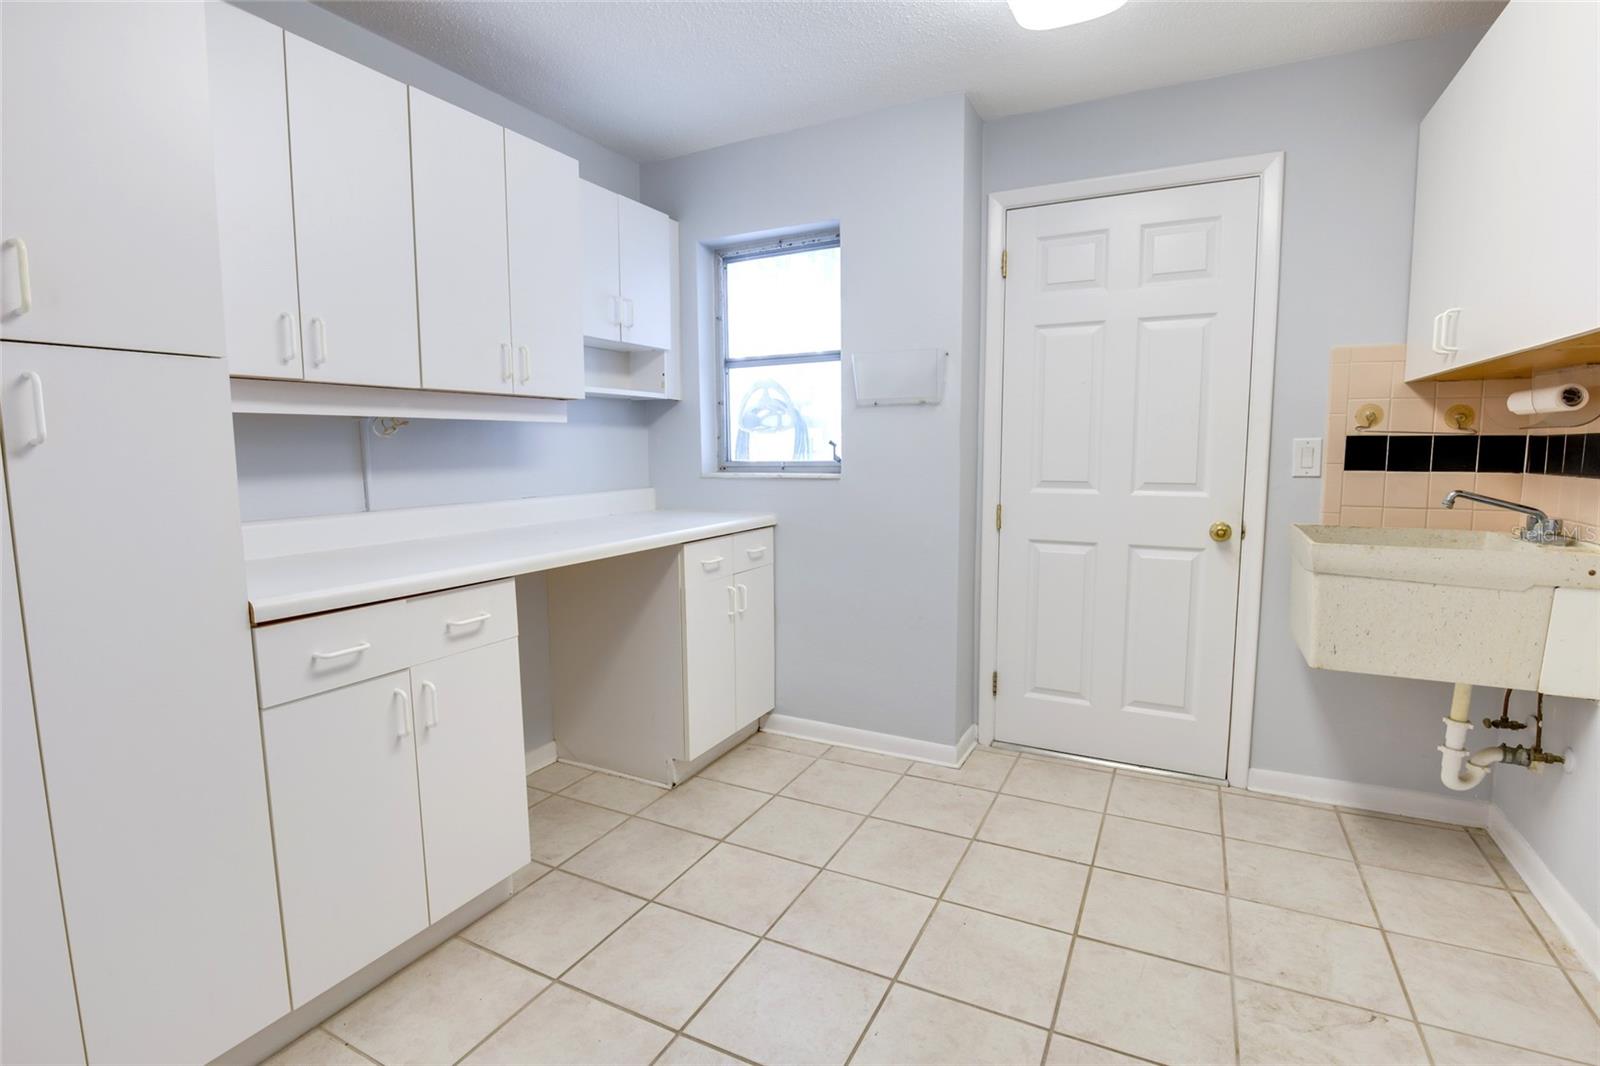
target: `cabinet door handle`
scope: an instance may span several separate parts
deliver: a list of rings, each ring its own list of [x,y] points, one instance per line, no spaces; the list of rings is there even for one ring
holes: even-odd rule
[[[421,685],[421,691],[426,698],[424,720],[427,727],[431,729],[439,726],[438,711],[438,697],[436,685],[430,681],[423,681]]]
[[[398,699],[396,706],[396,740],[402,740],[411,734],[410,709],[410,696],[404,689],[396,688],[392,691]]]
[[[486,622],[493,615],[486,611],[463,619],[447,619],[445,623],[447,630],[454,628],[476,625]]]
[[[1439,312],[1434,317],[1432,321],[1432,329],[1430,345],[1432,351],[1436,354],[1442,355],[1446,354],[1441,346],[1441,340],[1440,333],[1444,312]]]
[[[620,325],[621,321],[620,302],[620,298],[616,296],[608,296],[608,322]]]
[[[312,360],[314,366],[321,366],[328,361],[328,349],[326,337],[325,322],[319,317],[312,317],[311,323],[314,345]]]
[[[511,347],[509,343],[500,343],[502,380],[508,383],[513,382],[514,378],[512,363]]]
[[[1459,352],[1459,346],[1455,343],[1457,335],[1457,328],[1461,307],[1447,309],[1443,314],[1443,324],[1441,330],[1441,347],[1443,354],[1453,355]]]
[[[730,585],[725,588],[728,594],[728,605],[727,616],[731,619],[737,615],[736,592],[734,585]]]
[[[34,371],[27,371],[23,375],[30,387],[34,420],[34,433],[27,443],[36,447],[42,445],[47,440],[47,426],[43,383],[40,375]]]
[[[623,298],[622,302],[626,315],[623,325],[628,328],[633,328],[634,324],[634,315],[633,300],[630,298]]]
[[[282,347],[280,359],[282,363],[287,364],[294,362],[300,355],[299,345],[298,326],[294,315],[287,311],[280,314],[279,318]]]
[[[352,655],[357,655],[373,647],[369,641],[363,641],[349,647],[327,652],[321,652],[313,651],[312,660],[326,660],[346,657]]]
[[[518,346],[518,352],[520,372],[520,382],[524,384],[528,383],[530,379],[530,358],[527,346]]]
[[[32,308],[31,283],[31,274],[26,243],[21,237],[12,237],[0,242],[0,252],[9,247],[15,249],[17,261],[17,270],[19,301],[17,309],[2,316],[7,320],[27,314]]]
[[[748,586],[741,584],[736,585],[738,592],[738,611],[741,615],[746,612],[748,608]]]

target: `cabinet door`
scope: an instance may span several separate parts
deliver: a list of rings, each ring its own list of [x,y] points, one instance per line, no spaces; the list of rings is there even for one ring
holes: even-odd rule
[[[205,4],[209,59],[227,358],[231,375],[300,379],[302,371],[284,64],[284,31],[228,3]]]
[[[589,182],[581,182],[582,268],[582,325],[584,337],[603,342],[619,342],[621,337],[619,289],[618,203],[620,199],[615,193]]]
[[[415,205],[416,250],[422,385],[431,389],[510,393],[514,381],[507,252],[507,214],[503,131],[499,126],[411,87],[411,159]]]
[[[293,1005],[302,1005],[429,925],[408,674],[402,670],[261,712]]]
[[[225,349],[203,6],[198,4],[131,3],[0,3],[0,240],[0,338],[219,356]],[[24,282],[31,291],[31,306],[24,308]]]
[[[630,199],[619,197],[620,292],[623,302],[621,339],[631,347],[666,349],[672,348],[672,277],[675,255],[672,220],[662,213]]]
[[[736,629],[736,726],[743,727],[775,708],[775,594],[773,565],[766,565],[738,574],[735,579],[738,614]]]
[[[420,783],[429,904],[432,921],[438,921],[529,862],[522,711],[517,640],[509,639],[412,668],[411,677],[418,724],[417,770]]]
[[[0,945],[0,1062],[33,1064],[85,1062],[62,910],[34,716],[34,709],[10,537],[9,507],[0,511],[0,645],[0,792]]]
[[[289,33],[285,40],[292,174],[305,374],[307,380],[414,388],[420,384],[407,99],[405,85]]]
[[[685,624],[686,756],[692,760],[732,734],[736,727],[735,665],[736,593],[733,583],[733,537],[725,537],[685,544],[682,554]]]
[[[577,161],[507,129],[505,143],[512,333],[517,352],[517,393],[556,398],[583,398],[585,391],[583,345],[584,277],[575,266],[582,257],[580,182]]]
[[[1406,355],[1406,378],[1414,380],[1450,369],[1453,364],[1447,355],[1436,350],[1445,311],[1460,305],[1458,272],[1463,228],[1470,225],[1461,173],[1472,120],[1450,99],[1443,96],[1422,124],[1419,141]]]
[[[226,364],[220,360],[10,343],[0,346],[0,397],[16,559],[31,665],[39,738],[88,1056],[90,1062],[206,1062],[283,1014],[288,1004],[247,613]]]

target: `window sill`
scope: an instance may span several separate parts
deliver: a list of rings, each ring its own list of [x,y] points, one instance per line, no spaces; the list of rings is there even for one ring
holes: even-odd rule
[[[843,474],[839,472],[798,472],[762,471],[711,471],[700,474],[701,478],[724,479],[778,479],[801,480],[840,480]]]

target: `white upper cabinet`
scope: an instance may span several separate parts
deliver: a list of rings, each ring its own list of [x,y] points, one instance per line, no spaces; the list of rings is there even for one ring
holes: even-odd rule
[[[1421,124],[1407,350],[1407,379],[1437,375],[1600,329],[1600,258],[1595,249],[1600,229],[1600,46],[1600,5],[1539,3],[1517,0],[1504,9]]]
[[[0,398],[13,537],[43,770],[88,1061],[95,1063],[209,1062],[289,1009],[259,718],[256,711],[226,365],[219,360],[9,342],[0,349],[6,379]]]
[[[582,251],[580,182],[577,161],[516,133],[505,130],[505,171],[511,299],[511,331],[516,353],[516,393],[555,398],[582,398],[585,393],[583,344],[584,286],[579,265]]]
[[[289,33],[285,43],[294,210],[298,255],[305,379],[326,382],[409,387],[420,386],[407,89],[401,83]]]
[[[623,349],[669,349],[674,346],[673,311],[676,268],[676,223],[667,216],[644,205],[584,181],[581,218],[583,225],[583,324],[585,339],[595,346]]]
[[[217,356],[224,351],[223,300],[219,273],[204,9],[197,3],[0,3],[0,287],[0,338]]]
[[[676,263],[675,223],[666,215],[633,200],[618,197],[619,223],[620,292],[622,303],[621,340],[632,348],[668,349],[674,347],[672,325],[673,279]]]
[[[208,42],[227,355],[231,375],[299,379],[303,374],[300,334],[284,64],[284,33],[278,27],[225,2],[204,4]]]
[[[621,341],[621,326],[618,194],[584,180],[581,185],[582,267],[582,320],[584,337],[591,342],[615,345]]]
[[[411,106],[411,163],[415,214],[417,277],[423,387],[432,389],[511,393],[515,379],[508,283],[506,174],[503,131],[498,125],[413,88],[409,89]]]

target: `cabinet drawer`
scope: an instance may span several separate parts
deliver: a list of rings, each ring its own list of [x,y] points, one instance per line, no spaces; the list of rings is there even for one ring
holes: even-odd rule
[[[406,601],[407,625],[411,635],[411,663],[421,663],[493,643],[518,634],[514,580],[503,580],[414,598]]]
[[[765,565],[770,565],[773,559],[774,539],[774,530],[772,526],[752,531],[736,534],[734,538],[734,573],[740,573]]]
[[[686,543],[683,548],[684,581],[686,586],[697,577],[713,581],[719,575],[725,579],[734,574],[734,539],[731,535],[711,539]]]
[[[406,602],[395,601],[259,627],[254,630],[259,703],[266,708],[400,669],[411,664],[413,647],[407,629]]]

